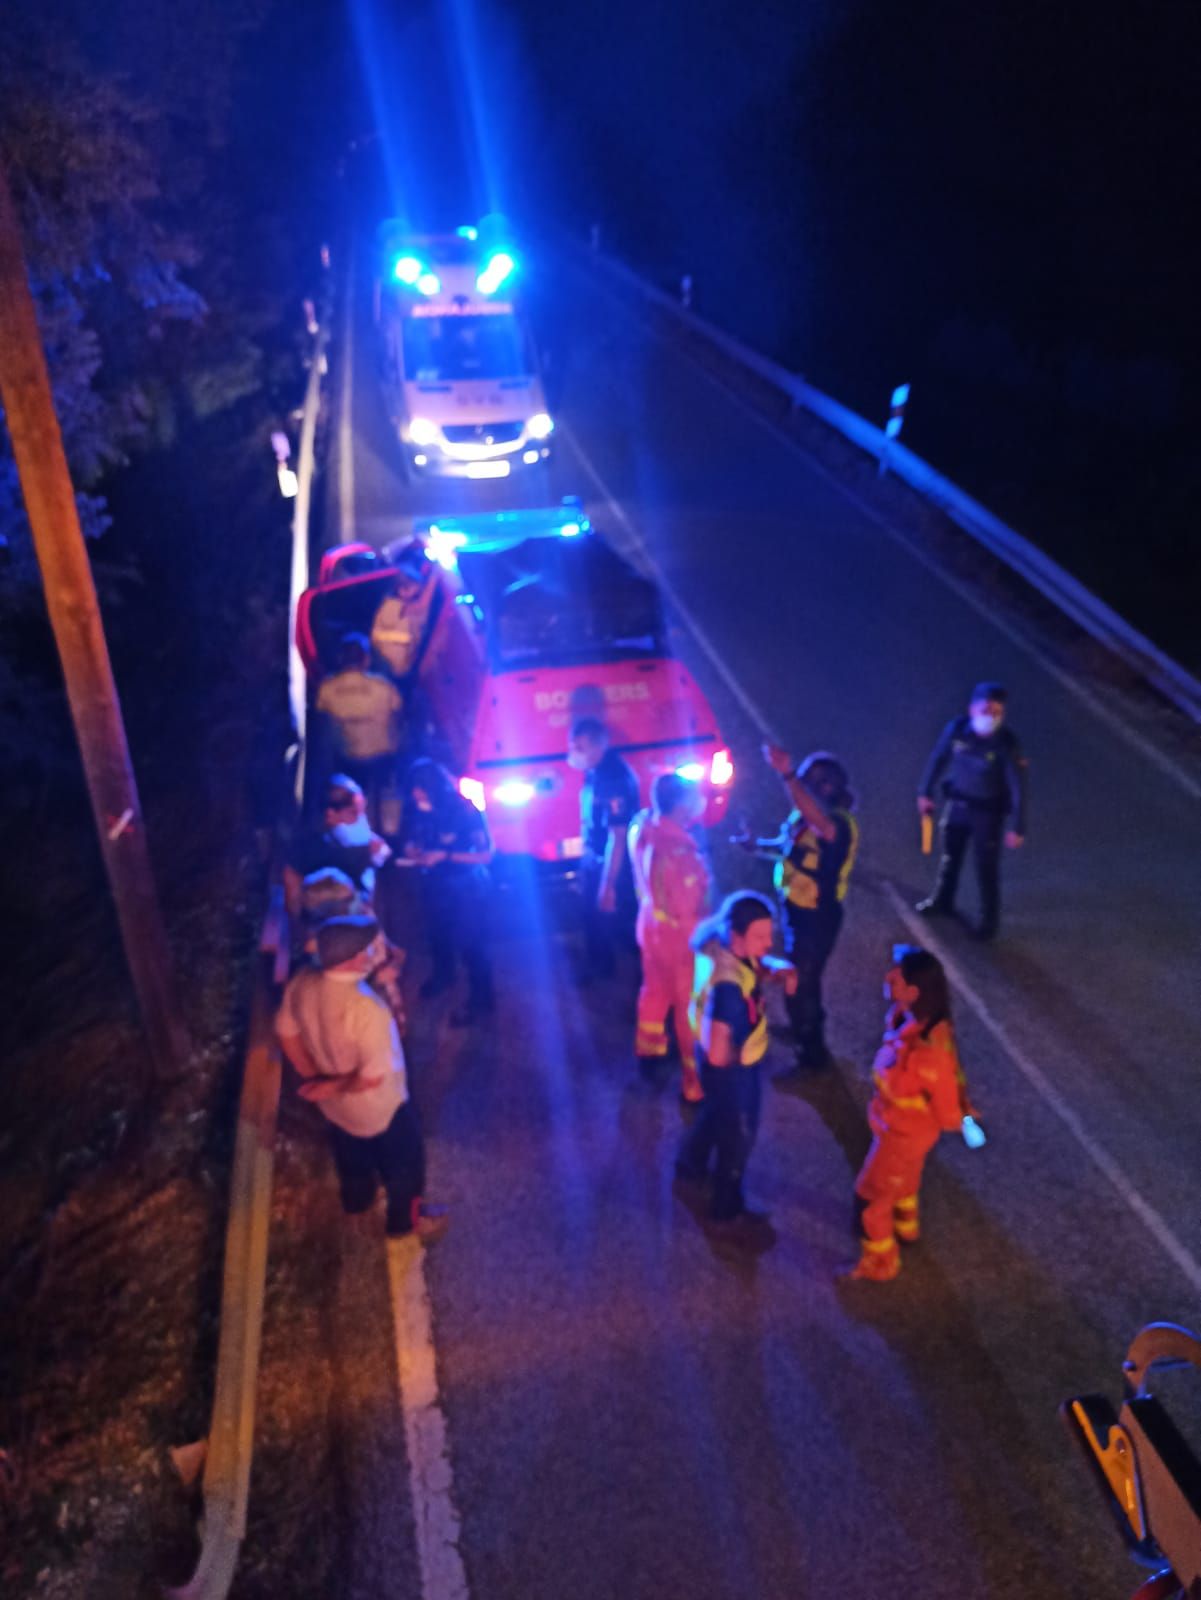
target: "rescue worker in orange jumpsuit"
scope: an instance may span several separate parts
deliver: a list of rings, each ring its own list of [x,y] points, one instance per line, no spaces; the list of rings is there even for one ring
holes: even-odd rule
[[[918,946],[897,946],[884,988],[889,1004],[883,1041],[873,1064],[874,1091],[867,1113],[874,1141],[854,1186],[860,1207],[861,1255],[846,1277],[884,1282],[896,1277],[901,1265],[898,1241],[910,1243],[919,1239],[919,1189],[925,1160],[943,1132],[958,1130],[971,1112],[955,1043],[946,975],[938,958]]]
[[[693,830],[705,810],[705,795],[698,785],[671,773],[661,774],[653,784],[653,808],[641,810],[630,824],[628,849],[638,901],[636,935],[642,959],[642,982],[638,997],[635,1051],[641,1076],[652,1081],[668,1050],[667,1015],[672,1011],[681,1064],[682,1099],[693,1104],[704,1097],[695,1063],[695,1038],[689,1019],[694,961],[689,941],[708,904],[711,882],[709,866]]]

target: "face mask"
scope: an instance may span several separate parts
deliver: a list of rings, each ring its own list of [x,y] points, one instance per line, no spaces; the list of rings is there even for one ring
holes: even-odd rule
[[[588,763],[583,753],[577,750],[573,749],[567,753],[567,763],[573,770],[581,772],[587,770]]]
[[[971,725],[974,732],[981,737],[987,737],[996,732],[1002,721],[999,717],[985,713],[972,713],[971,718]]]
[[[341,844],[350,846],[371,844],[372,832],[366,816],[362,815],[351,822],[337,824],[332,831],[334,839]]]
[[[423,800],[415,800],[416,809],[420,812],[425,813],[430,813],[434,809],[431,800],[425,799]]]

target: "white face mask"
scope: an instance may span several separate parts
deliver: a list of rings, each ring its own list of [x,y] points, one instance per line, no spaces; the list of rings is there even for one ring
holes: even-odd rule
[[[365,813],[351,822],[337,824],[332,831],[337,842],[346,845],[363,845],[370,844],[372,839],[372,831]]]
[[[415,798],[414,803],[417,810],[423,813],[430,813],[434,809],[432,803],[428,798],[420,799]]]
[[[1000,725],[1002,718],[986,713],[971,713],[971,725],[974,732],[981,737],[987,737],[996,732]]]
[[[582,772],[588,769],[588,763],[584,754],[580,751],[572,748],[567,754],[567,763],[573,770]]]

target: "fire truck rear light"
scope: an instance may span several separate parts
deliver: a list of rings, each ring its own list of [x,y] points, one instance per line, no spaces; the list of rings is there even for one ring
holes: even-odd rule
[[[486,802],[484,784],[478,780],[464,776],[459,782],[459,791],[462,797],[469,801],[480,812],[484,812]]]
[[[709,776],[712,784],[717,787],[726,787],[732,782],[734,775],[734,767],[729,750],[722,748],[715,752],[711,760]]]
[[[528,804],[535,794],[535,786],[528,782],[515,780],[502,783],[493,790],[493,799],[502,805],[518,807]]]

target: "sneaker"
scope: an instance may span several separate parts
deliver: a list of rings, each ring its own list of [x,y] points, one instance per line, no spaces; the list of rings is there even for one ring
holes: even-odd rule
[[[840,1281],[857,1281],[886,1282],[895,1279],[901,1271],[900,1251],[894,1247],[890,1252],[864,1252],[856,1262],[839,1270],[836,1276]]]
[[[445,1234],[449,1226],[450,1219],[447,1207],[422,1202],[415,1224],[402,1226],[388,1225],[385,1235],[389,1238],[415,1238],[424,1245],[434,1243]]]
[[[448,1209],[444,1206],[423,1204],[412,1232],[423,1246],[428,1246],[440,1240],[446,1233],[450,1224]]]

